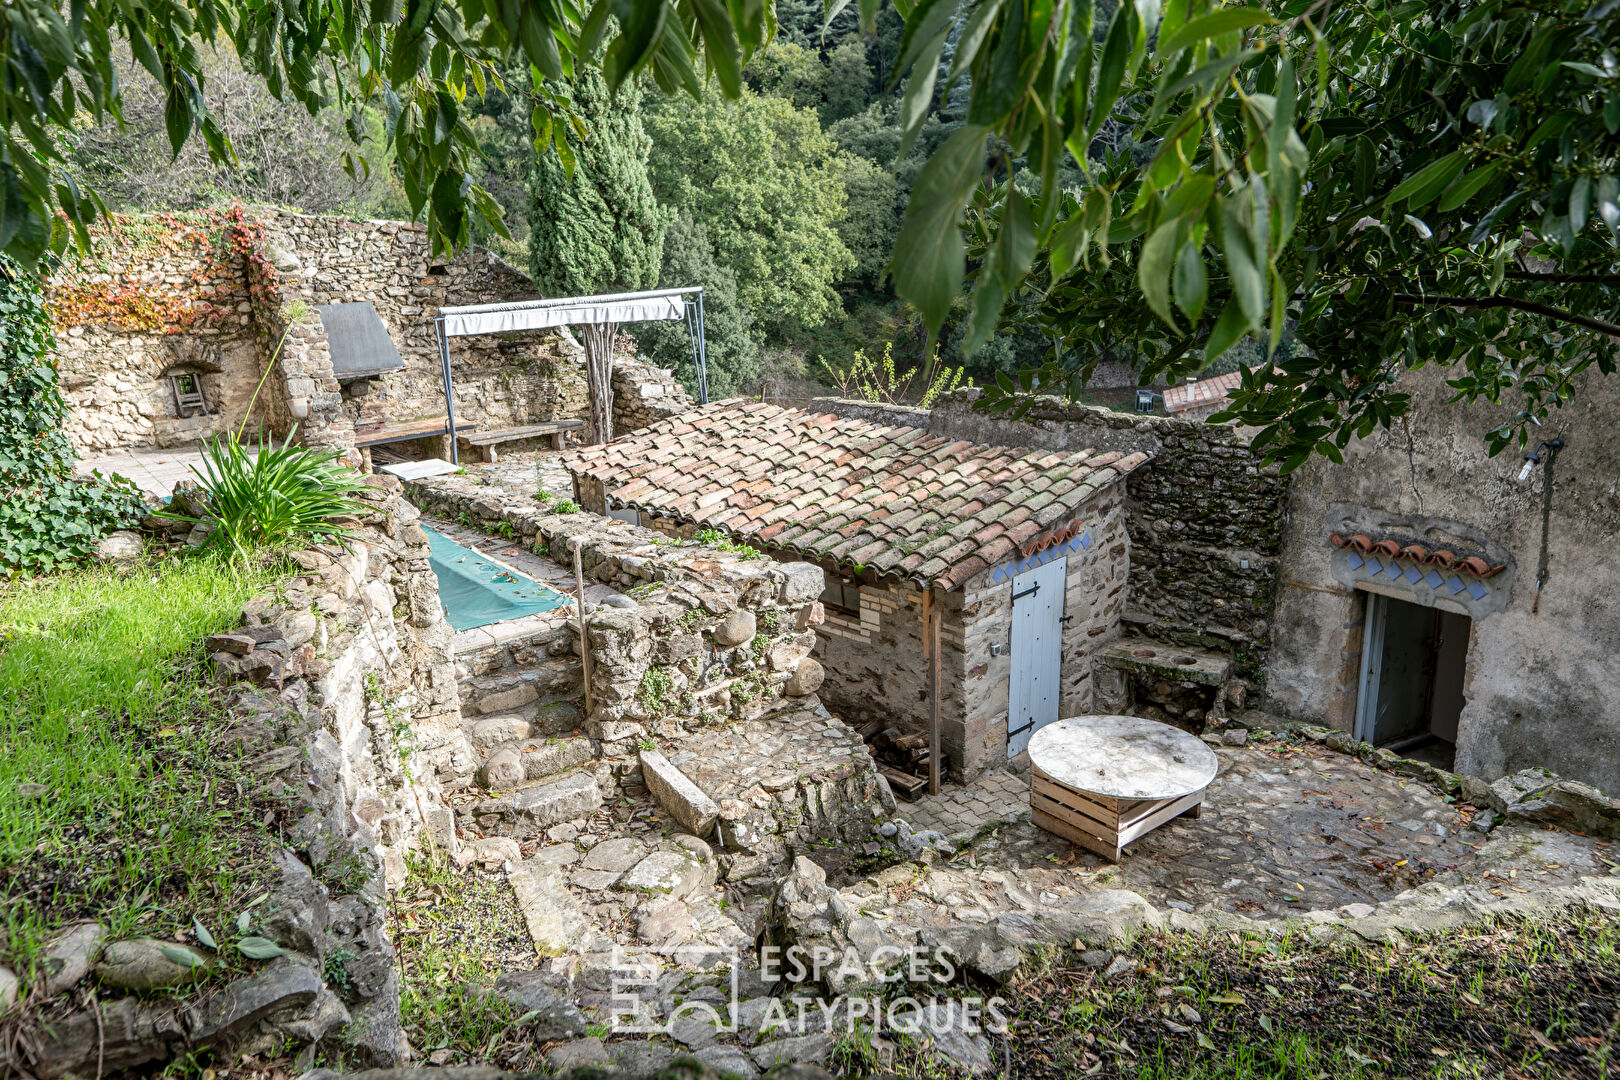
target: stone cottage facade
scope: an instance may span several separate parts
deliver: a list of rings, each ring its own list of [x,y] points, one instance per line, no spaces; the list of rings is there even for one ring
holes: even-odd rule
[[[1512,405],[1454,403],[1442,369],[1402,373],[1403,389],[1414,396],[1409,421],[1346,447],[1344,466],[1316,459],[1295,473],[1280,564],[1265,696],[1271,709],[1347,731],[1370,731],[1378,742],[1402,719],[1455,744],[1456,770],[1490,779],[1539,766],[1612,792],[1620,790],[1620,556],[1620,455],[1610,434],[1620,422],[1620,382],[1593,371],[1578,378],[1574,401],[1553,413],[1537,436],[1565,443],[1555,457],[1543,449],[1523,483],[1517,479],[1527,450],[1490,457],[1482,435],[1510,417]],[[1401,650],[1416,653],[1420,662],[1402,667]],[[1376,689],[1379,716],[1363,712]],[[1370,685],[1369,659],[1378,662],[1377,685]]]
[[[306,215],[271,208],[236,208],[226,211],[120,218],[116,229],[100,236],[94,258],[66,266],[49,281],[47,296],[57,325],[58,361],[72,411],[66,430],[80,451],[90,453],[123,447],[184,445],[243,424],[284,436],[296,423],[301,440],[314,445],[354,448],[357,431],[444,417],[444,388],[432,321],[439,307],[534,298],[538,293],[526,276],[486,250],[474,247],[447,261],[434,257],[424,225]],[[489,430],[552,420],[589,418],[581,351],[567,331],[454,339],[451,348],[451,372],[458,424]],[[343,378],[335,371],[321,306],[372,304],[403,366],[370,378]],[[627,430],[685,407],[690,401],[668,373],[625,359],[617,371],[615,422]],[[276,360],[247,419],[247,407],[272,355]],[[447,456],[448,447],[427,444],[422,449]]]
[[[1091,708],[1091,654],[1119,634],[1130,554],[1124,515],[1124,480],[1148,455],[1103,451],[1031,452],[931,435],[925,410],[907,410],[877,419],[730,401],[689,412],[603,446],[568,452],[562,462],[574,475],[576,500],[594,512],[634,510],[642,524],[679,537],[712,528],[787,561],[809,561],[829,575],[815,653],[826,672],[820,695],[848,722],[883,721],[905,730],[926,731],[933,718],[923,612],[926,591],[939,612],[939,719],[943,760],[953,775],[971,776],[1007,761],[1039,724]],[[1051,622],[1017,633],[1020,617]],[[1025,670],[1035,655],[1050,657],[1035,670]]]

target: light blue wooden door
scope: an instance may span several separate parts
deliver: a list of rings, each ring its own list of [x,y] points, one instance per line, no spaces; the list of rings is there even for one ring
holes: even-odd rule
[[[1066,558],[1058,558],[1012,578],[1012,622],[1010,638],[1010,667],[1008,733],[1008,758],[1013,758],[1025,750],[1034,732],[1059,719],[1062,622],[1066,577]]]

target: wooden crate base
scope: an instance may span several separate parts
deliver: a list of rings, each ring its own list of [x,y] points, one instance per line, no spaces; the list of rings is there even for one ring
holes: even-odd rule
[[[1031,818],[1036,825],[1116,863],[1126,846],[1176,816],[1198,817],[1205,789],[1172,799],[1150,800],[1120,800],[1080,792],[1049,777],[1037,767],[1031,770]]]

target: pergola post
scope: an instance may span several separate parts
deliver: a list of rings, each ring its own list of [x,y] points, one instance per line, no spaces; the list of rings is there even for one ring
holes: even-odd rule
[[[452,464],[459,465],[459,450],[457,444],[454,399],[451,367],[447,334],[443,316],[434,319],[435,332],[439,350],[441,365],[441,372],[447,412],[448,438]]]

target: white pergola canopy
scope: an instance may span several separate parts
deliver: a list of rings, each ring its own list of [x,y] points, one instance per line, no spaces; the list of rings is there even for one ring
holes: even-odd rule
[[[448,337],[553,328],[568,325],[680,320],[687,317],[685,295],[702,290],[677,289],[657,291],[442,308],[440,314]]]
[[[447,424],[452,460],[459,463],[455,429],[455,411],[448,340],[453,337],[546,329],[569,325],[598,325],[634,322],[687,320],[699,386],[699,401],[707,403],[706,358],[702,286],[672,289],[441,308],[434,322],[439,348],[447,414]]]

